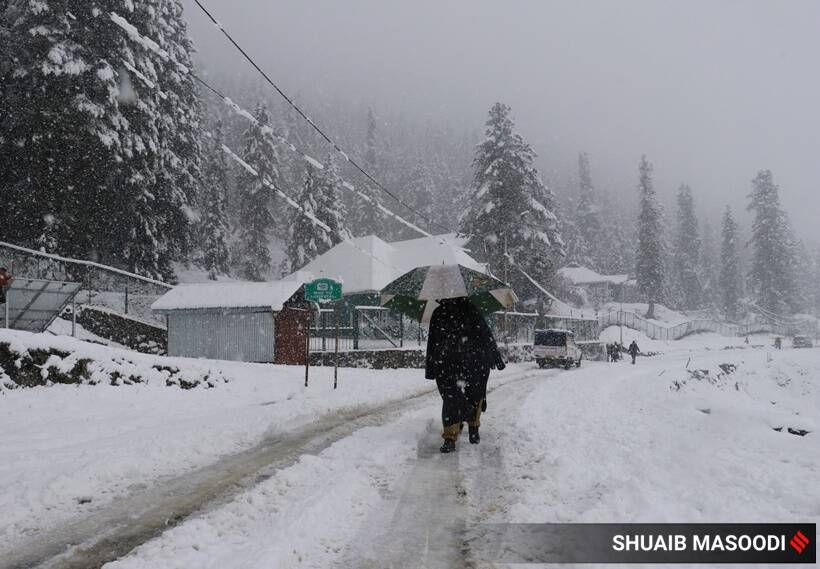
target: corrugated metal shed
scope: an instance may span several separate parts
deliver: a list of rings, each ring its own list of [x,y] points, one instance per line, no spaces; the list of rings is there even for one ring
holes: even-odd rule
[[[301,283],[280,281],[263,283],[234,282],[230,283],[179,285],[151,305],[153,310],[166,316],[168,327],[168,354],[172,356],[193,357],[239,361],[268,363],[276,361],[276,342],[275,315],[291,303],[301,304]]]
[[[168,313],[168,354],[172,356],[193,357],[252,362],[273,362],[275,355],[274,326],[273,312],[252,312],[235,310],[225,311],[211,311],[179,310]]]

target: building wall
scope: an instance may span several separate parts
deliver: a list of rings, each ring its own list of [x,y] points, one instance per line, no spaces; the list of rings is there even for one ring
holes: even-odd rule
[[[169,313],[168,320],[168,356],[196,357],[251,362],[274,362],[274,321],[272,312],[203,311],[177,310]]]

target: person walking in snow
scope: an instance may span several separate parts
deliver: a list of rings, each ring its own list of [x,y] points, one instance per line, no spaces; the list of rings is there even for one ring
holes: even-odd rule
[[[6,267],[0,267],[0,305],[4,305],[7,300],[6,296],[6,292],[14,278],[10,272],[9,273]]]
[[[443,444],[439,450],[443,453],[454,452],[464,421],[468,423],[470,444],[480,443],[479,429],[481,412],[486,410],[486,388],[491,368],[502,370],[505,365],[491,330],[478,309],[466,298],[441,299],[431,318],[428,338],[425,375],[427,379],[435,380],[442,399]]]
[[[634,365],[636,362],[636,356],[640,351],[638,346],[635,340],[633,340],[627,350],[627,352],[631,355],[632,359],[631,363]]]

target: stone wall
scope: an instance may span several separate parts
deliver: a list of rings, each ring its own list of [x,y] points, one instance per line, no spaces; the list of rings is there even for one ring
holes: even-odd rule
[[[339,367],[351,367],[379,369],[418,368],[425,368],[426,351],[422,349],[409,349],[407,350],[367,350],[345,351],[339,353]],[[517,345],[508,347],[503,345],[499,347],[506,362],[519,362],[532,360],[532,345]],[[334,354],[330,352],[314,352],[310,354],[311,366],[334,366]]]
[[[78,307],[77,322],[86,330],[95,335],[112,341],[139,352],[148,354],[163,355],[167,354],[167,330],[150,323],[106,310],[90,306]],[[70,309],[66,318],[71,318]]]

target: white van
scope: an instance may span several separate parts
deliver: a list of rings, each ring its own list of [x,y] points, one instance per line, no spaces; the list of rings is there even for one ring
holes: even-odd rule
[[[536,330],[534,334],[534,347],[533,352],[536,361],[540,367],[563,365],[567,370],[574,364],[580,368],[582,354],[574,339],[574,333],[568,330],[554,329],[545,330]]]

